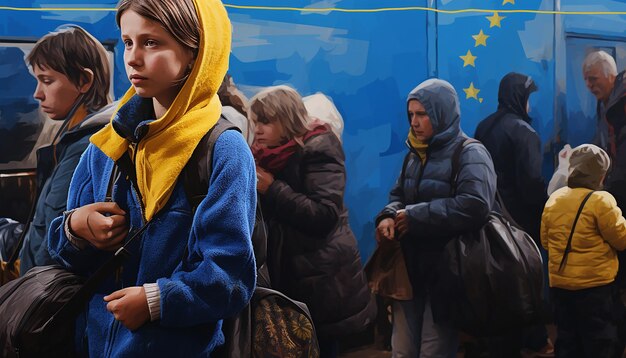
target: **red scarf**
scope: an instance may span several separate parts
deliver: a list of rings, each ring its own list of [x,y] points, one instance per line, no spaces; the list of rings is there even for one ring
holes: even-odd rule
[[[267,148],[260,148],[254,145],[252,148],[253,155],[257,164],[264,169],[274,174],[284,169],[290,157],[297,151],[298,145],[295,138],[277,147]],[[327,127],[323,125],[319,125],[310,130],[301,137],[303,143],[305,142],[310,138],[316,135],[324,133],[328,131]]]

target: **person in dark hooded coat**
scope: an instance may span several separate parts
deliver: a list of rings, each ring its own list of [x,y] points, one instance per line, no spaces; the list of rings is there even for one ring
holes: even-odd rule
[[[513,72],[504,76],[500,83],[498,97],[498,110],[479,123],[475,133],[475,138],[481,141],[490,152],[498,178],[498,190],[507,209],[514,219],[535,241],[539,243],[539,231],[542,210],[547,198],[545,190],[545,182],[541,172],[542,164],[541,141],[537,133],[530,125],[531,119],[528,114],[528,102],[530,94],[538,90],[533,80],[528,76]]]
[[[409,332],[410,336],[400,342],[392,337],[393,357],[456,357],[458,333],[447,318],[447,313],[437,300],[431,300],[431,294],[438,281],[436,268],[440,261],[445,245],[460,233],[478,230],[486,221],[494,203],[496,188],[496,178],[491,158],[486,148],[481,143],[470,143],[460,153],[457,180],[452,179],[452,158],[455,151],[467,138],[460,128],[460,111],[457,93],[448,82],[438,79],[430,79],[423,82],[410,93],[407,100],[407,111],[410,128],[407,143],[408,148],[404,168],[389,195],[389,202],[376,217],[376,240],[389,240],[400,239],[414,295],[413,301],[400,301],[401,309],[394,308],[394,315],[402,314],[406,327],[394,329],[394,335]]]
[[[539,245],[541,216],[547,198],[544,179],[541,172],[542,164],[541,141],[537,133],[530,125],[531,119],[528,113],[530,95],[538,89],[533,80],[527,75],[511,72],[503,77],[499,87],[497,111],[479,123],[475,133],[475,138],[481,141],[489,151],[493,160],[498,179],[497,181],[498,189],[506,208],[513,218]],[[543,325],[527,328],[523,334],[519,331],[510,332],[504,336],[490,338],[490,351],[494,353],[518,356],[521,348],[525,345],[533,351],[554,351],[547,339],[547,332]]]
[[[376,306],[368,287],[363,270],[356,240],[348,222],[348,211],[343,201],[346,177],[344,152],[341,143],[335,134],[320,120],[310,119],[301,97],[293,88],[284,85],[266,88],[251,99],[247,116],[255,123],[255,135],[252,149],[257,165],[257,186],[264,218],[268,224],[268,265],[272,287],[299,301],[306,303],[311,313],[320,344],[320,358],[331,358],[338,356],[338,338],[361,331],[376,317]]]

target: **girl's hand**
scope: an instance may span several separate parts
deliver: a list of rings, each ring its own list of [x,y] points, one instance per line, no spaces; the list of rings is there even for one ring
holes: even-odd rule
[[[256,167],[257,177],[257,191],[262,194],[265,194],[269,187],[274,181],[274,177],[273,174],[272,174],[261,167],[257,165]]]
[[[73,234],[87,241],[100,250],[111,251],[117,250],[121,246],[124,239],[128,233],[128,226],[126,218],[126,214],[115,202],[99,202],[86,205],[75,210],[72,214],[69,221],[69,228]]]
[[[121,323],[127,328],[132,331],[136,330],[150,320],[150,314],[146,294],[143,286],[135,286],[126,288],[116,291],[109,295],[104,297],[104,301],[108,302],[106,307],[108,311],[112,313],[115,319]]]
[[[381,242],[382,239],[390,240],[394,240],[394,235],[395,235],[394,231],[395,221],[393,218],[387,218],[380,221],[376,229],[375,233],[375,237],[377,242]]]

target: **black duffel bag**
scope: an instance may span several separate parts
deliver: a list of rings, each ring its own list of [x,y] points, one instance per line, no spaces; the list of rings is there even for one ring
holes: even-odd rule
[[[515,223],[506,210],[500,196],[496,194],[496,200],[503,214],[491,212],[487,221],[479,230],[462,234],[450,241],[445,248],[441,258],[438,272],[439,276],[434,293],[438,308],[447,311],[455,327],[467,333],[477,336],[485,336],[498,335],[511,329],[544,322],[547,311],[543,300],[544,280],[542,258],[535,241]],[[453,183],[456,182],[460,153],[465,146],[476,141],[468,138],[453,154]]]
[[[61,266],[39,266],[30,270],[21,278],[12,281],[3,286],[0,293],[0,337],[2,357],[72,357],[73,351],[74,317],[66,316],[61,309],[83,286],[84,279],[69,272]]]

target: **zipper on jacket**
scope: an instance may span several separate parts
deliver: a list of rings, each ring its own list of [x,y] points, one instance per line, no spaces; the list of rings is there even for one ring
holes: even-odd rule
[[[131,190],[134,191],[136,199],[138,202],[140,208],[141,216],[141,221],[142,225],[145,224],[145,210],[142,198],[140,191],[136,182],[136,180],[130,180],[131,184]],[[133,158],[132,165],[136,167],[137,149],[137,143],[132,143],[133,151]],[[136,177],[136,169],[135,171],[135,179]]]

